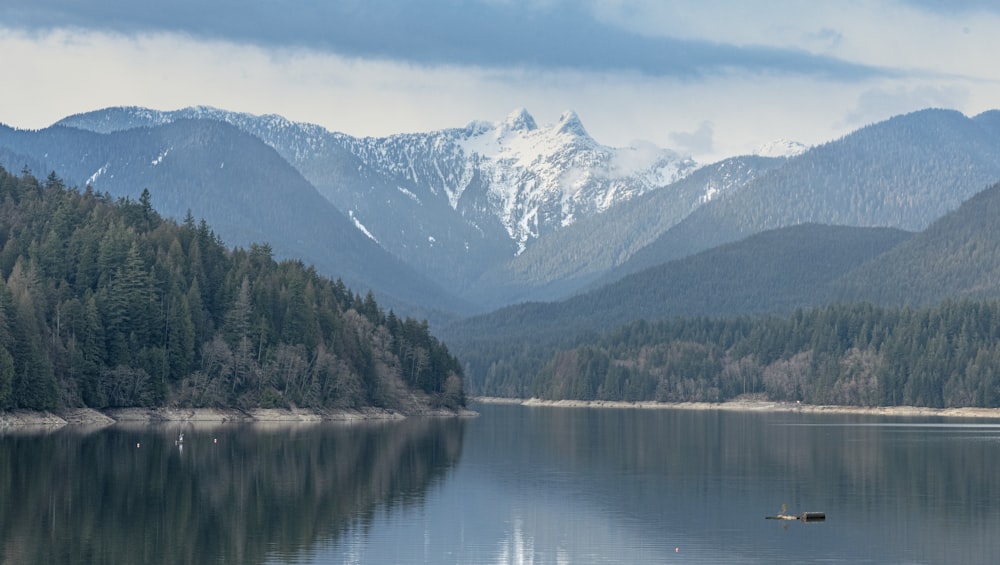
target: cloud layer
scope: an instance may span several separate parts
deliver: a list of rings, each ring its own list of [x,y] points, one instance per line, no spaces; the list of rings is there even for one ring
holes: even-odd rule
[[[607,19],[608,9],[577,1],[535,3],[385,0],[378,2],[299,2],[294,4],[265,0],[250,3],[233,0],[178,0],[161,6],[166,10],[150,10],[146,3],[94,0],[84,6],[75,1],[33,0],[22,8],[0,12],[8,25],[30,28],[70,27],[107,30],[119,33],[176,32],[207,40],[223,40],[277,47],[304,47],[350,57],[387,59],[423,65],[460,65],[575,70],[600,72],[629,70],[656,76],[695,77],[730,68],[833,76],[851,79],[883,74],[888,71],[813,53],[794,46],[738,45],[695,37],[675,37],[643,33],[621,17]]]
[[[944,106],[973,114],[994,107],[1000,98],[1000,70],[990,58],[1000,49],[1000,17],[989,1],[942,3],[926,0],[865,2],[848,0],[808,2],[774,0],[764,4],[730,0],[667,2],[652,0],[479,0],[289,2],[268,0],[254,2],[181,0],[157,5],[117,0],[10,0],[0,6],[0,46],[6,73],[22,87],[0,89],[0,122],[22,127],[43,127],[65,115],[111,105],[142,105],[165,109],[204,104],[257,113],[277,113],[361,136],[461,126],[473,119],[499,119],[514,107],[525,106],[542,122],[553,121],[565,109],[576,109],[591,133],[602,143],[624,145],[638,138],[690,153],[703,162],[747,150],[779,136],[812,144],[829,140],[861,125],[928,106]]]

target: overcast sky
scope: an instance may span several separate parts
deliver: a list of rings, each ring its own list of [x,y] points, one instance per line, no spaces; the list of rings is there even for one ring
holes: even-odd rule
[[[928,107],[954,108],[970,115],[1000,107],[1000,2],[967,0],[785,0],[763,1],[739,0],[174,0],[156,3],[123,0],[5,0],[0,5],[0,123],[23,128],[42,128],[67,115],[111,106],[136,105],[168,110],[199,104],[258,114],[273,113],[354,135],[379,135],[465,126],[471,120],[499,121],[514,108],[525,107],[540,124],[554,123],[563,110],[575,110],[595,140],[618,147],[642,139],[689,154],[704,163],[743,153],[778,137],[815,145],[894,115]]]

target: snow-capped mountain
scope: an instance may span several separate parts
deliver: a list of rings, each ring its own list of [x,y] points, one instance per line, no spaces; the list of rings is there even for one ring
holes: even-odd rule
[[[764,157],[786,158],[798,156],[807,151],[810,148],[801,142],[780,138],[760,145],[753,150],[753,155]]]
[[[566,111],[554,124],[539,126],[527,111],[519,108],[499,122],[473,122],[462,128],[375,138],[357,138],[309,124],[296,123],[274,115],[257,116],[197,106],[172,112],[159,112],[142,108],[116,108],[68,117],[59,124],[104,132],[165,123],[181,119],[209,119],[227,122],[271,145],[373,240],[422,271],[444,281],[446,285],[458,292],[490,267],[518,255],[544,235],[686,176],[696,168],[693,160],[645,142],[622,148],[607,147],[592,139],[575,113]]]
[[[493,305],[527,301],[547,301],[567,296],[579,291],[641,250],[701,206],[739,191],[756,178],[786,163],[786,159],[742,156],[703,166],[685,177],[661,189],[651,191],[615,206],[603,214],[584,218],[542,238],[520,255],[484,273],[469,298],[478,302],[493,301]]]
[[[449,207],[475,223],[498,220],[519,254],[533,241],[545,233],[573,223],[576,219],[603,212],[613,205],[681,178],[694,168],[694,162],[669,151],[646,144],[616,149],[601,145],[588,135],[578,116],[572,112],[565,112],[555,124],[540,128],[526,110],[518,109],[497,123],[473,122],[464,128],[421,134],[407,134],[378,139],[351,139],[347,148],[381,176],[398,179],[397,190],[417,200],[428,197],[445,199]]]

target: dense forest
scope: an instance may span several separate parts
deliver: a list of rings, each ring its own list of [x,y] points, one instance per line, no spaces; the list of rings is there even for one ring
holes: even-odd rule
[[[427,323],[383,312],[370,293],[363,297],[298,261],[275,261],[267,243],[253,244],[247,249],[227,249],[204,220],[196,223],[190,212],[182,223],[164,219],[153,210],[148,190],[136,201],[67,187],[54,172],[42,182],[25,169],[19,176],[0,168],[0,408],[48,409],[83,406],[97,408],[162,405],[243,408],[292,406],[331,409],[374,406],[407,411],[428,407],[458,407],[465,403],[461,365],[429,331]]]
[[[823,404],[874,406],[912,405],[930,407],[1000,407],[1000,301],[949,301],[937,306],[917,309],[877,307],[866,303],[798,310],[788,317],[677,318],[656,323],[638,321],[601,336],[581,335],[574,344],[569,341],[533,342],[512,339],[468,345],[463,355],[468,373],[478,375],[475,393],[488,395],[590,400],[724,401],[748,395],[775,400]]]

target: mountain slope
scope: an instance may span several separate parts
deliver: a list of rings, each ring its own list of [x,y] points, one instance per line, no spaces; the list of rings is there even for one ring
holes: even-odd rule
[[[209,118],[231,123],[271,145],[359,227],[390,252],[458,293],[476,285],[485,271],[524,252],[538,239],[606,210],[616,204],[671,183],[692,171],[695,163],[670,151],[639,143],[622,149],[602,146],[588,135],[578,116],[568,111],[552,126],[539,127],[525,110],[517,110],[498,123],[474,122],[463,128],[379,138],[356,138],[308,124],[293,123],[276,116],[254,116],[207,108],[190,108],[173,112],[160,112],[139,108],[114,108],[65,118],[60,124],[98,131],[109,131],[159,124],[187,117]]]
[[[969,119],[957,111],[924,110],[868,126],[841,139],[816,147],[749,183],[744,189],[706,204],[634,256],[626,264],[602,280],[606,282],[646,268],[769,229],[808,222],[868,227],[888,226],[917,232],[1000,178],[1000,119],[992,112]]]
[[[863,300],[885,305],[932,305],[947,299],[974,298],[1000,298],[1000,219],[1000,183],[971,198],[955,211],[945,216],[911,239],[873,261],[857,268],[837,282],[836,295],[841,300]]]
[[[442,334],[457,352],[468,353],[470,344],[481,344],[491,340],[548,341],[590,331],[603,331],[639,319],[654,320],[675,316],[717,316],[789,312],[797,307],[825,304],[829,300],[830,284],[837,278],[908,239],[912,234],[899,230],[883,228],[858,228],[805,224],[761,233],[738,242],[729,244],[637,273],[617,282],[561,302],[521,304],[455,323],[442,330]]]
[[[229,125],[211,120],[181,120],[168,124],[104,134],[58,126],[35,132],[0,128],[0,145],[16,159],[16,155],[28,156],[44,165],[44,171],[56,171],[71,185],[92,185],[96,190],[137,200],[143,188],[151,190],[153,207],[166,216],[182,220],[189,212],[208,221],[228,244],[246,246],[255,242],[269,242],[277,257],[305,259],[326,275],[341,278],[354,289],[373,289],[388,298],[387,303],[397,305],[422,304],[432,308],[453,309],[461,303],[390,255],[359,231],[276,152],[256,138]],[[18,171],[23,164],[16,162],[0,164]]]
[[[738,190],[754,179],[768,171],[784,164],[785,159],[746,156],[733,158],[702,167],[668,186],[648,192],[617,205],[601,214],[590,216],[543,237],[517,257],[485,273],[477,285],[473,299],[484,300],[489,296],[497,297],[502,304],[530,300],[558,300],[580,289],[608,270],[621,264],[638,251],[652,242],[704,203]]]

